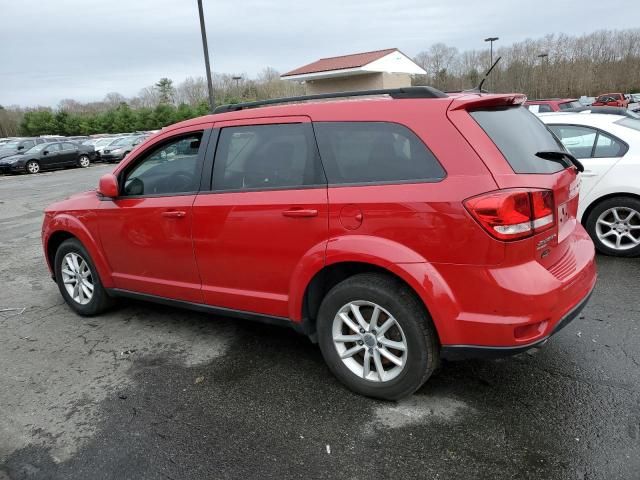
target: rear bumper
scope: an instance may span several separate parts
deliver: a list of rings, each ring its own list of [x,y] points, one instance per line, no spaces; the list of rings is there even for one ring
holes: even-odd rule
[[[546,343],[550,337],[554,335],[576,318],[588,303],[593,292],[593,287],[584,298],[562,318],[558,322],[550,333],[544,337],[528,344],[515,346],[488,346],[466,345],[447,345],[442,347],[441,352],[441,357],[448,360],[462,360],[472,358],[479,358],[488,359],[504,357],[522,353],[533,348],[540,347]]]

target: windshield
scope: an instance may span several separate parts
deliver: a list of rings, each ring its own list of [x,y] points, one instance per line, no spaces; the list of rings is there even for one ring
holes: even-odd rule
[[[50,144],[47,143],[42,143],[44,144],[39,144],[27,150],[25,153],[29,152],[30,153],[38,152],[42,150]]]
[[[130,145],[138,137],[121,137],[109,145],[112,146],[121,146]]]
[[[542,152],[566,152],[565,148],[540,120],[525,107],[503,107],[471,111],[470,114],[496,145],[512,168],[515,173],[547,174],[559,172],[564,169],[564,165],[548,158],[544,159],[535,154]]]

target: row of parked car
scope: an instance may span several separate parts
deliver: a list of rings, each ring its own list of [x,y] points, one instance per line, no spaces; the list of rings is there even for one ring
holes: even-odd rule
[[[608,93],[593,97],[583,96],[579,98],[556,98],[529,100],[525,104],[533,113],[545,113],[557,111],[586,111],[592,108],[611,107],[625,109],[631,112],[640,112],[640,93],[629,94],[615,93]]]
[[[149,137],[152,132],[119,135],[98,138],[78,137],[59,137],[55,136],[39,137],[27,137],[0,139],[0,173],[38,173],[42,170],[77,166],[86,169],[92,162],[99,161],[110,163],[119,162],[136,146]]]

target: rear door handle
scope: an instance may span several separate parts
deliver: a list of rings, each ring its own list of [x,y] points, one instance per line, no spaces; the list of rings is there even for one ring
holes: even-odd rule
[[[296,218],[309,217],[314,217],[318,216],[318,209],[291,209],[283,212],[284,216]]]
[[[593,177],[598,175],[597,173],[591,170],[585,170],[580,174],[584,177]]]
[[[186,212],[182,211],[166,211],[161,213],[163,217],[172,218],[182,218],[186,216]]]

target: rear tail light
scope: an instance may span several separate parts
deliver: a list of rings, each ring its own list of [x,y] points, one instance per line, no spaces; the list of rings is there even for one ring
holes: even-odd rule
[[[507,189],[487,193],[465,200],[464,204],[466,208],[488,233],[499,240],[516,240],[528,237],[553,227],[556,223],[554,212],[554,198],[552,190],[532,189]]]

